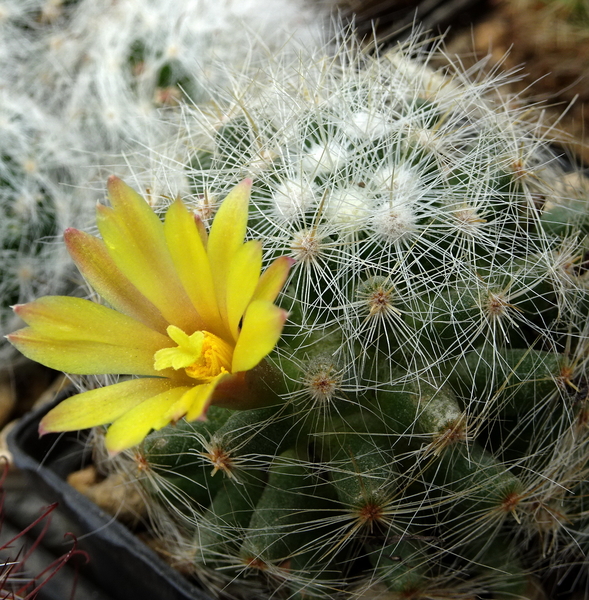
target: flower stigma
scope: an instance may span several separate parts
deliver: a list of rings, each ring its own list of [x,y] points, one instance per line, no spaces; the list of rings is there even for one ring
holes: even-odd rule
[[[230,372],[233,350],[229,344],[217,336],[207,331],[197,331],[189,336],[178,327],[171,325],[166,329],[168,335],[178,346],[174,348],[164,348],[157,351],[154,356],[154,368],[159,371],[170,367],[176,370],[184,369],[187,375],[204,383],[211,381],[219,375]]]

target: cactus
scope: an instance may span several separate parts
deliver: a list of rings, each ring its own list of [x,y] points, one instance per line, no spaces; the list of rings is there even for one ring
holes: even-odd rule
[[[57,241],[63,229],[80,215],[73,198],[72,184],[76,181],[76,171],[83,163],[68,150],[73,140],[48,113],[39,107],[28,96],[4,89],[0,94],[0,110],[3,116],[0,126],[0,329],[3,335],[14,329],[16,323],[10,307],[39,295],[73,290],[75,286],[70,282],[71,271],[64,248]],[[8,353],[7,345],[3,345],[0,355],[6,358]],[[78,203],[83,197],[83,192],[76,192]]]
[[[361,50],[347,37],[336,55],[310,48],[294,58],[291,52],[278,53],[259,71],[238,74],[230,86],[211,90],[215,106],[183,105],[184,138],[173,144],[186,150],[186,168],[178,175],[192,187],[186,201],[197,217],[194,222],[179,200],[167,210],[165,229],[137,194],[115,177],[108,183],[113,207],[97,210],[103,242],[71,229],[66,237],[71,252],[87,279],[114,309],[71,298],[44,298],[16,309],[29,326],[8,338],[28,356],[78,374],[141,375],[68,399],[43,418],[41,433],[108,424],[106,448],[118,456],[105,459],[106,468],[125,471],[143,487],[160,549],[186,572],[221,590],[238,584],[241,595],[295,598],[383,597],[404,598],[527,598],[536,584],[582,586],[587,582],[587,339],[587,206],[582,187],[572,187],[544,132],[523,107],[500,96],[501,77],[480,78],[457,67],[436,71],[429,67],[435,48],[417,38],[382,55]],[[286,278],[286,255],[295,262],[278,303],[289,315],[272,304],[279,291],[274,264]],[[245,244],[240,237],[245,229],[246,176],[255,177]],[[243,383],[231,406],[222,405],[225,383]],[[262,240],[267,277],[261,278],[257,240]],[[165,209],[167,197],[150,197],[153,210]],[[201,416],[212,400],[207,421],[180,421]],[[205,332],[214,359],[204,357]],[[217,211],[217,197],[232,198]]]
[[[41,29],[31,16],[29,25],[39,30],[23,57],[21,70],[36,99],[78,131],[89,152],[143,152],[145,147],[152,148],[170,134],[169,121],[175,117],[162,109],[172,107],[182,100],[200,102],[209,99],[210,82],[219,82],[225,78],[225,70],[240,71],[251,62],[256,63],[271,49],[279,48],[288,40],[297,39],[316,46],[321,38],[322,20],[319,7],[308,6],[303,0],[280,0],[277,10],[269,12],[255,0],[236,4],[225,0],[214,2],[151,0],[139,3],[129,0],[114,3],[109,0],[76,0],[54,8],[54,17]]]
[[[549,582],[555,572],[580,590],[587,580],[587,355],[587,204],[582,188],[572,186],[540,127],[496,92],[503,80],[473,78],[456,67],[444,72],[430,69],[431,50],[416,40],[376,57],[347,46],[335,61],[310,52],[296,64],[275,58],[262,75],[241,78],[219,108],[188,108],[186,143],[192,194],[187,200],[206,224],[219,198],[246,174],[255,174],[248,235],[263,240],[266,261],[287,254],[296,261],[280,304],[290,312],[282,338],[268,360],[282,378],[281,404],[268,408],[211,415],[208,422],[182,423],[150,434],[138,449],[116,459],[117,468],[134,472],[159,520],[160,544],[190,572],[222,588],[237,580],[254,594],[289,598],[378,596],[425,598],[453,597],[528,598],[537,580]]]
[[[81,282],[72,278],[63,245],[57,242],[66,226],[88,226],[97,198],[98,181],[117,164],[120,175],[128,171],[126,163],[133,163],[135,174],[153,166],[151,155],[164,140],[172,138],[181,114],[175,107],[180,99],[196,102],[209,98],[209,81],[223,81],[225,69],[239,71],[249,63],[258,63],[268,50],[282,46],[286,39],[319,45],[325,11],[299,0],[281,0],[279,9],[270,13],[255,1],[238,3],[183,0],[138,2],[127,0],[119,2],[86,0],[7,0],[0,5],[0,85],[0,301],[0,332],[4,335],[19,326],[9,307],[44,294],[72,292]],[[158,169],[149,169],[149,180],[138,175],[156,196],[172,172],[162,163]],[[11,349],[3,343],[0,355],[7,359]],[[176,192],[183,189],[184,177],[173,184]],[[174,164],[180,157],[172,155],[168,157]]]

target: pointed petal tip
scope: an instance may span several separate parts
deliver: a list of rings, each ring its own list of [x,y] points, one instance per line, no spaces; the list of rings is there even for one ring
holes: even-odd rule
[[[77,229],[73,228],[68,228],[64,230],[63,236],[66,247],[70,252],[77,239],[78,240],[83,236],[83,232]]]
[[[52,411],[50,411],[40,420],[38,427],[38,434],[40,438],[48,434],[53,433],[57,433],[65,431],[57,426],[51,426],[51,421],[56,419],[52,419],[51,414]]]
[[[129,448],[129,446],[123,443],[115,444],[106,435],[104,443],[109,458],[114,458],[123,451]]]
[[[114,175],[110,175],[107,180],[107,192],[109,196],[115,195],[120,192],[120,191],[125,185],[123,181],[118,177]]]
[[[20,316],[22,312],[26,310],[27,304],[28,303],[18,303],[20,304],[15,304],[10,307],[16,315]]]
[[[64,239],[67,245],[68,240],[84,235],[84,232],[75,228],[71,227],[69,227],[64,230],[63,235]]]
[[[111,175],[107,180],[107,195],[113,206],[117,205],[119,200],[123,200],[127,199],[129,195],[133,198],[138,193],[117,176]],[[100,208],[100,203],[96,208]]]
[[[38,433],[39,437],[43,436],[50,433],[55,433],[59,431],[59,429],[55,429],[51,427],[50,423],[52,419],[51,412],[53,411],[49,411],[40,421],[38,427]]]
[[[253,185],[253,178],[246,178],[242,180],[230,190],[225,199],[228,197],[236,195],[241,198],[249,200],[251,193],[251,189]]]

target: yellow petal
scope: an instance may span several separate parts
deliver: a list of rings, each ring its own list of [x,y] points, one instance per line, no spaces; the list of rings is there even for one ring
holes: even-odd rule
[[[195,214],[193,217],[197,231],[200,237],[203,246],[206,251],[208,244],[208,233],[205,225],[201,217]]]
[[[234,188],[223,201],[215,217],[211,227],[207,248],[214,284],[217,301],[222,318],[226,321],[227,317],[226,295],[227,291],[227,280],[232,261],[236,253],[243,243],[246,231],[248,216],[248,208],[252,183],[251,179],[246,179]]]
[[[142,402],[171,388],[173,384],[168,379],[148,378],[141,378],[127,381],[89,391],[67,398],[44,416],[39,425],[39,431],[40,435],[51,432],[73,431],[111,423]]]
[[[197,386],[187,393],[187,398],[188,408],[186,418],[188,421],[197,420],[204,420],[206,417],[206,412],[211,402],[215,390],[219,383],[225,379],[232,376],[227,373],[222,373],[208,383]]]
[[[81,273],[94,290],[115,309],[142,322],[158,331],[165,332],[167,324],[159,311],[120,271],[108,253],[106,247],[102,241],[84,232],[69,228],[65,231],[64,238],[69,252]]]
[[[50,368],[75,374],[95,375],[102,374],[121,374],[151,376],[166,376],[167,372],[155,370],[153,364],[153,352],[142,348],[135,348],[109,345],[81,340],[57,340],[53,337],[36,333],[32,328],[24,328],[6,337],[25,356]]]
[[[200,234],[194,219],[182,202],[178,199],[169,209],[166,215],[164,228],[167,244],[179,277],[189,297],[206,326],[207,330],[221,336],[227,336],[228,332],[221,320],[214,289],[213,278],[207,253]]]
[[[110,426],[105,437],[105,445],[111,454],[115,454],[140,443],[152,429],[160,429],[171,422],[165,416],[169,410],[182,396],[190,388],[184,387],[175,387],[146,400],[125,413]]]
[[[270,353],[278,341],[288,314],[270,302],[262,300],[256,300],[249,305],[245,313],[241,330],[234,352],[232,364],[232,372],[245,371],[252,369],[266,356]]]
[[[227,320],[233,339],[237,341],[239,324],[257,286],[260,276],[262,261],[262,243],[258,241],[249,241],[241,246],[235,254],[228,273],[227,284]]]
[[[97,209],[97,224],[109,253],[115,263],[120,270],[142,294],[156,306],[168,322],[176,324],[186,331],[192,331],[201,328],[202,324],[196,311],[176,274],[173,261],[167,247],[164,233],[163,224],[140,195],[116,178],[110,178],[108,186],[109,194],[114,210],[101,205]]]
[[[163,375],[153,369],[153,357],[156,351],[174,344],[170,339],[137,321],[114,310],[83,299],[72,297],[48,296],[27,304],[15,306],[15,311],[30,327],[22,329],[8,336],[9,341],[26,356],[49,367],[78,374],[121,373],[143,375]]]
[[[266,270],[262,273],[252,299],[255,300],[263,300],[271,302],[275,300],[285,284],[290,269],[295,262],[295,260],[289,257],[283,256],[273,261]]]
[[[171,422],[176,422],[186,415],[190,411],[193,404],[204,404],[203,414],[208,406],[210,397],[214,390],[214,386],[211,387],[211,381],[209,383],[198,385],[188,389],[179,400],[172,405],[165,416]],[[201,415],[201,411],[195,417],[187,420],[193,420]]]
[[[61,296],[44,296],[28,304],[18,305],[14,308],[17,315],[38,333],[54,336],[56,339],[94,341],[119,346],[143,346],[155,350],[172,344],[167,336],[157,332],[136,320],[107,307],[81,298]]]
[[[178,421],[185,416],[189,409],[192,402],[192,398],[196,390],[198,390],[204,386],[198,385],[187,389],[184,393],[168,410],[165,415],[165,418],[169,420],[169,422],[174,423]]]

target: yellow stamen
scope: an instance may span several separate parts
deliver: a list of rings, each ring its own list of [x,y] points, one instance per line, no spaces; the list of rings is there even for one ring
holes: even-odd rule
[[[157,351],[154,356],[154,368],[159,371],[170,367],[177,370],[184,369],[187,375],[203,382],[208,382],[220,374],[230,371],[233,352],[232,347],[216,335],[206,331],[197,331],[189,336],[176,326],[170,325],[167,329],[168,336],[179,346],[172,348],[165,348]]]

